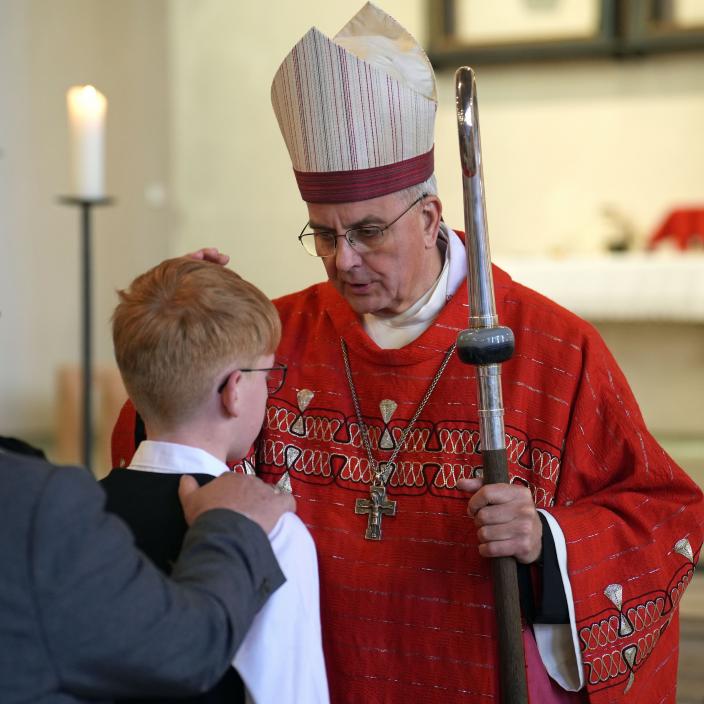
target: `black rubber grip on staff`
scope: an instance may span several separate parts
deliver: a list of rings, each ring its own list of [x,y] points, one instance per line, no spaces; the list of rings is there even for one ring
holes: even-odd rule
[[[503,326],[497,326],[489,328],[465,329],[458,334],[457,343],[457,350],[460,360],[466,364],[479,365],[496,364],[504,362],[512,357],[515,345],[513,332],[510,328]]]

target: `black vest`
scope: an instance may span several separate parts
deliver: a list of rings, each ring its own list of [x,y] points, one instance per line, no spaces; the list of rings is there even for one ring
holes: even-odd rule
[[[114,469],[101,483],[107,495],[106,509],[122,518],[133,532],[137,547],[162,571],[169,575],[178,557],[187,528],[178,496],[179,474],[166,474],[118,469]],[[195,697],[172,699],[127,699],[124,704],[144,704],[156,702],[170,702],[184,704],[236,704],[245,702],[244,684],[235,669],[230,667],[217,685],[207,693]],[[213,479],[211,475],[194,473],[194,477],[201,486]]]

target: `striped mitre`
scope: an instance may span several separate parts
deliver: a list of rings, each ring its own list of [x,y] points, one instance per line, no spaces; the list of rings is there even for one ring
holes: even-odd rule
[[[332,41],[314,27],[296,44],[278,69],[272,84],[272,103],[304,200],[311,202],[339,202],[360,200],[394,192],[423,181],[433,173],[434,122],[437,105],[433,72],[427,57],[415,40],[395,20],[368,3]]]

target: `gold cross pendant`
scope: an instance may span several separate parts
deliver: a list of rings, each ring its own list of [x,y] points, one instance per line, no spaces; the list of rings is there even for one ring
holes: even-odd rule
[[[381,540],[382,536],[381,527],[382,519],[383,515],[394,516],[396,512],[396,501],[387,499],[385,486],[376,486],[372,485],[370,488],[370,499],[366,499],[358,498],[355,503],[355,514],[368,514],[368,523],[365,535],[366,540]]]

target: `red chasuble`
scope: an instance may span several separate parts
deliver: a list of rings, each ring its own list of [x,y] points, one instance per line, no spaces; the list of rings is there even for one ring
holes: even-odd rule
[[[353,379],[376,460],[387,461],[459,331],[468,325],[467,289],[462,286],[423,336],[400,350],[382,350],[366,335],[355,313],[327,282],[277,300],[285,334],[276,357],[290,368],[286,385],[270,402],[256,460],[258,472],[272,482],[288,470],[300,515],[315,538],[319,557],[324,644],[333,703],[498,702],[495,609],[487,561],[478,555],[474,526],[466,514],[467,497],[456,489],[457,479],[473,475],[481,466],[474,369],[453,358],[399,453],[387,496],[396,502],[396,515],[382,517],[382,541],[364,540],[368,517],[354,513],[357,498],[369,499],[370,469],[343,364],[340,339],[347,343]],[[549,510],[564,530],[585,677],[591,702],[675,702],[678,633],[677,604],[691,576],[702,543],[702,493],[651,437],[622,374],[595,329],[547,299],[513,282],[504,272],[494,270],[498,317],[516,336],[516,356],[501,366],[510,479],[530,486],[537,506]],[[132,452],[134,417],[127,408],[115,433],[116,466]]]

